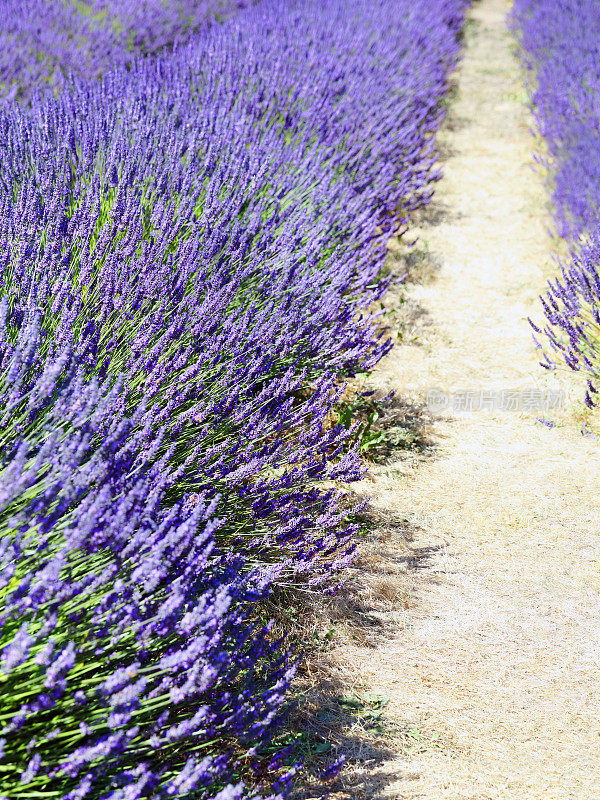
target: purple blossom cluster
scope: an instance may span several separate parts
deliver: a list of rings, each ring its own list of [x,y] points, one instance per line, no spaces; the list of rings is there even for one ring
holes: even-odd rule
[[[29,28],[14,18],[3,34],[13,49],[16,73],[2,67],[6,85],[35,80],[25,103],[5,102],[0,109],[0,684],[0,797],[106,800],[185,797],[227,800],[254,794],[243,782],[268,771],[267,795],[285,794],[295,771],[283,767],[284,754],[263,755],[283,714],[294,665],[262,616],[260,602],[274,585],[327,592],[352,556],[355,527],[334,486],[361,476],[362,468],[345,427],[330,422],[346,377],[368,370],[391,348],[377,314],[369,310],[387,287],[380,277],[389,236],[403,226],[411,210],[428,201],[437,176],[434,135],[442,117],[447,74],[457,59],[463,0],[358,0],[262,1],[211,27],[181,21],[181,8],[205,19],[215,4],[175,4],[151,3],[140,17],[134,4],[94,3],[94,26],[118,16],[130,44],[146,52],[122,62],[115,44],[113,64],[83,60],[76,74],[67,75],[82,48],[59,4],[36,3],[50,38],[37,43],[65,75],[60,92],[48,92],[43,73],[24,72]],[[102,41],[95,26],[88,39]]]
[[[573,239],[600,226],[600,125],[600,15],[595,0],[514,0],[512,20],[517,29],[530,77],[532,100],[539,129],[548,146],[548,165],[551,169],[556,222],[560,236]]]
[[[548,155],[544,159],[552,184],[555,219],[558,231],[570,244],[571,258],[562,267],[561,277],[550,282],[542,301],[546,322],[543,330],[531,323],[538,334],[543,334],[546,346],[536,342],[544,354],[543,366],[554,370],[557,360],[589,377],[585,399],[588,408],[596,405],[596,383],[600,374],[600,13],[595,0],[515,0],[511,18],[520,40],[524,60],[528,70],[532,101],[539,130],[547,144]]]
[[[0,95],[10,99],[26,96],[33,87],[44,85],[55,90],[63,86],[65,77],[72,74],[85,78],[96,77],[108,70],[129,65],[140,51],[151,55],[188,39],[200,29],[245,5],[247,0],[4,0],[2,7],[2,22],[0,26]]]

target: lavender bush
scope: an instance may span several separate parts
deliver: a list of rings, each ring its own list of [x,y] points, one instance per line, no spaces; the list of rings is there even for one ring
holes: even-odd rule
[[[247,0],[5,0],[2,9],[3,21],[0,30],[0,94],[12,99],[27,96],[33,87],[43,85],[56,89],[63,85],[65,77],[72,73],[84,78],[96,77],[106,70],[128,66],[138,52],[153,53],[187,39],[201,28],[243,6]]]
[[[555,369],[557,360],[565,362],[569,368],[586,373],[589,379],[585,402],[590,407],[595,405],[596,383],[600,375],[600,170],[600,14],[594,0],[515,0],[511,17],[523,49],[524,60],[529,70],[531,94],[537,122],[548,148],[546,163],[552,182],[555,216],[558,232],[570,243],[572,258],[562,268],[562,277],[551,282],[542,302],[547,322],[543,330],[534,325],[536,332],[543,335],[546,345],[543,366]]]
[[[331,485],[359,477],[362,469],[345,428],[329,423],[345,377],[368,369],[390,349],[378,318],[367,310],[387,287],[379,278],[389,236],[415,207],[428,201],[437,174],[433,136],[440,120],[448,70],[455,64],[463,5],[459,0],[346,2],[265,1],[210,27],[197,25],[215,5],[157,3],[141,25],[134,4],[66,7],[69,14],[89,14],[89,42],[127,32],[126,65],[114,44],[114,64],[85,60],[54,94],[40,72],[0,65],[7,86],[35,79],[19,103],[6,102],[0,111],[0,407],[3,411],[0,457],[1,728],[0,796],[61,798],[236,797],[246,794],[243,779],[266,771],[275,776],[265,791],[284,793],[291,777],[276,754],[266,768],[262,754],[280,717],[293,669],[281,643],[272,641],[257,604],[275,583],[325,592],[352,555],[354,528]],[[88,41],[68,34],[62,8],[49,18],[39,63],[55,63],[66,76]],[[27,59],[31,13],[6,28],[16,58]],[[189,41],[165,49],[181,32]],[[47,5],[35,4],[41,20]]]

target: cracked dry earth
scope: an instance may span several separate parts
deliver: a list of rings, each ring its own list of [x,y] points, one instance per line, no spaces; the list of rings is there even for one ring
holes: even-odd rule
[[[406,556],[386,565],[389,581],[405,588],[406,602],[381,615],[386,633],[375,647],[360,642],[340,644],[332,655],[345,665],[347,686],[389,697],[384,719],[388,729],[417,731],[418,748],[393,735],[379,753],[374,747],[346,770],[344,796],[355,798],[422,798],[426,800],[600,800],[600,441],[582,434],[581,388],[570,374],[550,375],[540,368],[526,317],[540,318],[539,292],[557,269],[550,256],[557,243],[549,238],[548,193],[533,167],[531,121],[512,39],[505,26],[509,5],[503,0],[480,0],[469,13],[463,60],[456,74],[457,90],[440,137],[444,175],[432,206],[423,217],[411,258],[429,263],[433,275],[402,290],[413,321],[406,336],[370,378],[371,386],[420,403],[429,395],[431,449],[425,454],[374,467],[358,489],[370,497],[376,513],[402,518],[412,532]],[[500,408],[508,390],[521,400],[518,410]],[[550,429],[535,419],[541,416],[557,423]]]

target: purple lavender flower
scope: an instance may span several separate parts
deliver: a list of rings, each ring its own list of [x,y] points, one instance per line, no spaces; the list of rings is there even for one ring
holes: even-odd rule
[[[75,5],[30,0],[6,6],[10,22],[0,35],[0,73],[10,99],[0,106],[0,622],[4,692],[0,721],[4,750],[0,792],[10,795],[14,785],[61,800],[253,796],[238,780],[238,753],[249,771],[280,724],[294,667],[283,643],[251,620],[274,582],[327,592],[351,558],[356,530],[331,483],[354,481],[363,474],[356,451],[348,449],[348,430],[328,423],[346,378],[369,369],[391,348],[378,316],[367,311],[388,286],[380,278],[388,237],[414,208],[428,201],[438,173],[434,145],[448,72],[456,61],[464,0],[438,0],[416,5],[408,0],[292,0],[284,9],[274,0],[253,4],[217,24],[204,23],[233,4],[212,2],[134,3],[100,0]],[[286,793],[296,772],[293,768],[270,788]]]
[[[543,330],[531,322],[535,331],[545,337],[542,367],[554,369],[557,361],[564,361],[569,368],[576,371],[582,370],[590,377],[584,400],[589,409],[596,405],[594,384],[600,375],[599,359],[600,279],[598,270],[600,250],[600,74],[598,67],[600,56],[600,18],[595,0],[515,0],[511,14],[512,23],[521,42],[524,61],[529,71],[532,101],[539,131],[546,138],[548,158],[537,157],[547,168],[554,204],[554,215],[559,234],[566,238],[571,250],[569,263],[562,265],[562,277],[550,283],[541,303],[548,324]]]

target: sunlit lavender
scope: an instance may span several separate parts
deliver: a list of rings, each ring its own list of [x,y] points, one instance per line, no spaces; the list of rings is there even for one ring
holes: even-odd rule
[[[364,472],[345,427],[330,422],[346,378],[368,370],[392,347],[374,307],[388,285],[381,278],[388,237],[403,230],[411,211],[430,200],[437,170],[434,135],[441,121],[448,73],[456,61],[463,0],[393,0],[257,2],[46,2],[5,3],[0,42],[0,257],[2,264],[0,291],[0,622],[1,626],[0,797],[111,800],[146,798],[233,798],[287,794],[297,768],[293,756],[271,744],[284,715],[295,662],[263,616],[261,603],[274,586],[311,592],[332,592],[352,557],[356,529],[339,488]]]
[[[544,351],[544,366],[554,370],[560,363],[589,377],[584,401],[588,407],[596,406],[598,392],[596,385],[600,376],[600,186],[600,19],[597,2],[589,0],[515,0],[512,19],[523,49],[523,57],[529,72],[532,102],[540,133],[545,139],[547,154],[541,160],[547,170],[552,193],[557,232],[569,242],[572,257],[562,268],[562,276],[551,281],[542,302],[546,323],[543,329],[534,324],[540,348]]]

